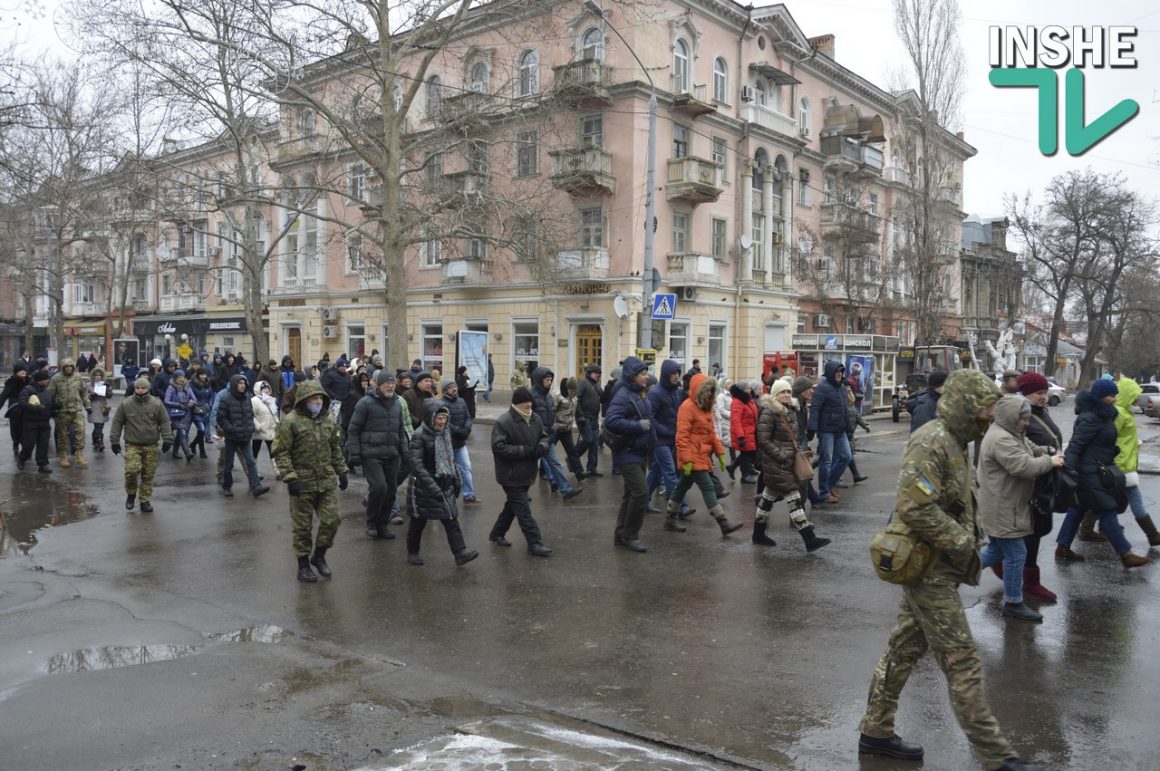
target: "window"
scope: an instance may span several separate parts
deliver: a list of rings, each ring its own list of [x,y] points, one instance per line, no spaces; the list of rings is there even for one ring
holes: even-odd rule
[[[808,135],[810,126],[809,121],[809,103],[807,98],[801,97],[799,104],[799,114],[798,119],[799,127],[803,135]]]
[[[580,212],[581,229],[580,236],[580,246],[584,248],[603,248],[603,216],[602,207],[583,208]]]
[[[689,84],[690,64],[688,44],[682,39],[678,39],[674,45],[673,64],[672,68],[673,90],[677,93],[686,93],[690,91]]]
[[[422,342],[423,348],[422,365],[427,372],[437,368],[442,372],[444,371],[443,362],[443,325],[439,324],[423,324],[422,329]]]
[[[587,30],[584,34],[582,41],[582,54],[584,60],[593,61],[602,61],[604,57],[604,40],[602,31],[598,28],[593,27]]]
[[[868,198],[868,212],[876,217],[879,213],[879,197],[877,193],[869,193]]]
[[[668,356],[679,363],[683,372],[686,367],[686,363],[689,359],[688,348],[688,333],[689,327],[688,323],[672,321],[669,325]]]
[[[364,358],[366,354],[365,341],[365,325],[347,325],[347,345],[345,352],[353,356]]]
[[[477,93],[487,94],[489,91],[489,68],[486,62],[480,61],[474,64],[470,70],[469,83],[470,90]]]
[[[728,75],[727,64],[723,58],[719,57],[714,60],[713,79],[713,98],[716,102],[723,103],[727,103],[728,87]]]
[[[798,201],[799,205],[807,206],[811,204],[810,183],[809,185],[810,176],[807,170],[803,169],[799,171],[798,196]]]
[[[823,203],[827,204],[831,204],[835,202],[836,198],[835,194],[836,184],[835,177],[827,175],[824,180],[823,197]]]
[[[708,343],[707,358],[709,362],[716,363],[720,363],[723,371],[728,371],[728,365],[726,359],[726,347],[725,343],[726,329],[726,324],[719,322],[715,323],[711,322],[708,327]]]
[[[518,61],[518,95],[522,97],[533,95],[537,93],[539,88],[538,75],[539,64],[538,53],[533,49],[528,49],[521,54]]]
[[[603,115],[593,115],[583,118],[581,134],[582,146],[588,148],[601,148],[603,144]]]
[[[162,276],[162,295],[168,295],[172,294],[172,275],[167,273]]]
[[[439,76],[433,75],[428,79],[426,89],[426,104],[427,116],[434,119],[442,109],[442,83]]]
[[[536,260],[540,254],[541,242],[536,221],[533,216],[528,215],[517,218],[513,228],[513,251],[515,259],[522,262],[530,262]]]
[[[436,188],[441,184],[443,176],[443,155],[439,151],[428,155],[424,162],[424,182],[426,190],[432,190]]]
[[[754,100],[757,105],[763,106],[767,106],[767,89],[765,79],[760,77],[755,80],[753,89],[754,91]]]
[[[132,300],[145,300],[147,291],[147,282],[144,277],[134,279],[132,291]]]
[[[307,108],[300,113],[299,124],[300,136],[305,137],[313,137],[315,132],[315,113],[311,110]]]
[[[346,236],[347,259],[347,273],[358,273],[362,271],[364,267],[363,250],[363,240],[361,234],[357,233],[351,233]]]
[[[471,259],[476,259],[480,260],[486,258],[486,251],[487,243],[485,239],[481,237],[474,237],[467,240],[466,256]]]
[[[192,235],[192,256],[197,259],[205,260],[208,256],[208,222],[204,220],[193,223],[194,229]]]
[[[684,158],[689,155],[690,128],[681,124],[674,123],[672,129],[673,146],[672,150],[674,159]]]
[[[420,267],[425,268],[430,268],[437,267],[441,261],[442,242],[432,237],[430,229],[424,234],[428,237],[420,245]]]
[[[537,320],[530,320],[526,321],[514,321],[512,325],[512,332],[513,356],[512,368],[514,372],[516,363],[521,361],[525,363],[525,370],[528,375],[538,366],[539,352],[539,345],[538,336],[539,324]]]
[[[672,217],[672,252],[680,254],[688,252],[689,236],[689,225],[690,215],[686,212],[678,212],[674,211]]]
[[[351,164],[348,172],[349,190],[350,197],[356,200],[364,200],[365,186],[366,172],[365,167],[362,163]]]
[[[719,178],[724,181],[727,165],[727,158],[728,146],[726,138],[714,136],[712,140],[711,160],[719,166]]]
[[[764,231],[765,233],[765,222],[764,215],[755,213],[752,216],[752,225],[751,236],[753,241],[752,252],[752,265],[754,272],[764,272],[766,253]]]
[[[714,218],[711,224],[711,244],[712,254],[716,259],[723,260],[727,257],[727,220]]]
[[[538,154],[539,148],[537,131],[525,131],[517,134],[516,145],[516,177],[532,176],[538,173]]]
[[[467,154],[470,170],[476,174],[485,175],[489,174],[489,167],[488,156],[489,146],[487,141],[483,140],[471,140],[468,145],[467,150]]]

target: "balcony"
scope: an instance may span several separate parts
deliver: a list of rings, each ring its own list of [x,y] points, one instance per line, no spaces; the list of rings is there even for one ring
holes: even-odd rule
[[[883,176],[889,182],[911,187],[915,186],[915,176],[910,172],[898,166],[892,166],[884,169]]]
[[[798,125],[795,119],[763,105],[753,104],[747,104],[742,109],[741,116],[744,120],[789,138],[799,139]]]
[[[321,151],[322,141],[318,135],[312,135],[281,142],[275,147],[274,162],[279,163],[286,163],[304,159],[317,155]]]
[[[575,107],[591,107],[610,106],[613,102],[608,87],[611,81],[612,68],[598,60],[588,59],[553,67],[555,92],[567,103]]]
[[[165,295],[160,298],[160,303],[159,310],[163,312],[172,311],[194,309],[201,307],[202,303],[201,298],[193,294],[184,294],[180,295]]]
[[[149,273],[152,269],[152,263],[149,257],[144,255],[133,256],[130,262],[130,271],[137,273]]]
[[[155,306],[152,300],[144,298],[132,298],[128,304],[136,313],[146,312],[154,310]]]
[[[500,112],[499,105],[495,97],[489,93],[477,91],[465,91],[444,96],[437,113],[437,121],[449,127],[468,132],[481,128]]]
[[[666,190],[666,198],[670,201],[683,201],[693,204],[717,201],[723,191],[720,168],[718,164],[699,158],[689,157],[668,160],[668,170]]]
[[[102,315],[107,311],[107,307],[103,303],[87,302],[74,302],[71,306],[71,314],[78,316],[95,316]]]
[[[679,286],[693,284],[721,284],[720,271],[721,266],[718,260],[711,255],[696,253],[667,254],[667,269],[665,277],[668,284]]]
[[[877,239],[880,229],[880,218],[875,214],[862,210],[851,204],[835,201],[822,203],[821,212],[822,237],[830,237],[862,242],[869,242]]]
[[[608,277],[610,263],[608,250],[602,248],[586,247],[577,249],[557,252],[553,267],[555,277],[559,279],[578,280],[603,280]]]
[[[717,112],[717,105],[707,100],[707,86],[703,84],[694,85],[690,92],[674,75],[673,84],[673,112],[682,113],[694,119],[703,115]]]
[[[580,197],[589,197],[594,195],[615,193],[616,178],[612,170],[612,155],[598,147],[584,147],[550,152],[554,160],[554,168],[551,177],[553,184],[572,195]]]
[[[265,289],[266,294],[274,296],[295,295],[300,295],[312,293],[317,289],[317,280],[313,277],[309,278],[283,278],[278,287],[270,287]]]
[[[440,192],[440,201],[445,208],[457,209],[466,206],[471,206],[480,204],[487,189],[488,176],[484,172],[469,170],[444,174],[444,184]]]
[[[461,259],[447,260],[442,263],[442,279],[444,284],[475,284],[486,283],[490,281],[490,272],[487,268],[485,260],[475,257]]]
[[[854,173],[882,174],[884,161],[883,152],[877,147],[862,143],[852,138],[840,135],[822,136],[821,143],[821,153],[827,157],[823,167],[828,171]]]

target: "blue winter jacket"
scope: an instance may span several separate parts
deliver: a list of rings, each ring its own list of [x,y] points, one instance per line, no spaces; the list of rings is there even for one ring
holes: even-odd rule
[[[652,410],[654,427],[657,438],[657,444],[675,448],[675,438],[678,409],[685,396],[680,379],[676,384],[670,383],[671,374],[680,372],[680,365],[675,360],[665,360],[662,364],[658,383],[650,388],[647,395]]]
[[[845,385],[842,381],[843,364],[836,360],[829,360],[824,367],[824,378],[815,388],[809,412],[809,429],[817,433],[846,433],[848,421],[848,405]]]
[[[613,453],[614,466],[643,463],[649,456],[656,442],[656,429],[652,417],[651,405],[643,387],[635,384],[632,379],[641,372],[647,370],[647,365],[639,358],[630,356],[623,362],[621,380],[611,398],[605,417],[604,426],[612,433],[630,437],[631,441],[623,450]],[[652,424],[647,431],[641,425],[642,419],[648,419]]]

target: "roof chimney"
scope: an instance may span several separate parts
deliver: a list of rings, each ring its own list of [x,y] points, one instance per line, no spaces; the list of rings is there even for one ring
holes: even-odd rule
[[[831,33],[808,38],[808,41],[814,49],[824,54],[830,58],[835,60],[835,36]]]

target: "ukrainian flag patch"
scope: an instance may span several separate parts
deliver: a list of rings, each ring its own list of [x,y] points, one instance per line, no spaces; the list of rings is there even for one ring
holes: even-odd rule
[[[929,497],[933,497],[935,494],[936,488],[927,478],[921,477],[916,481],[915,486],[917,489]]]

